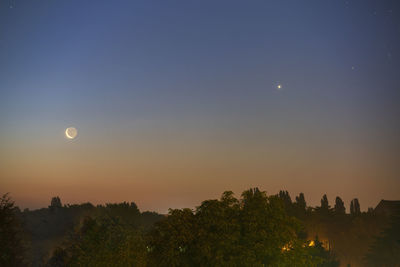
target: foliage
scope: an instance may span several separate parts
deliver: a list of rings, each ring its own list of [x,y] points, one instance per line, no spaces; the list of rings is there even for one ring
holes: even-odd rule
[[[88,216],[83,222],[81,227],[73,235],[64,249],[59,247],[54,252],[52,257],[48,263],[49,266],[146,266],[146,258],[145,245],[142,233],[141,233],[123,222],[117,217],[112,218],[105,217],[94,219]]]
[[[299,210],[305,211],[306,209],[306,203],[304,195],[304,193],[300,193],[299,196],[296,197],[296,201],[295,204]]]
[[[321,200],[321,210],[326,211],[328,211],[330,208],[329,203],[327,197],[327,196],[328,195],[324,194],[322,199]]]
[[[296,219],[287,215],[282,199],[277,196],[268,196],[256,188],[243,192],[241,200],[234,198],[232,192],[224,192],[220,200],[206,200],[194,211],[188,209],[178,210],[170,210],[169,216],[156,224],[155,229],[151,234],[151,248],[150,253],[151,265],[158,266],[317,266],[325,261],[322,255],[313,255],[314,250],[305,246],[306,242],[299,237],[302,230],[300,222]]]
[[[345,208],[344,203],[340,197],[338,196],[337,195],[335,202],[334,210],[336,214],[345,214]]]
[[[353,215],[357,215],[361,214],[359,201],[358,200],[357,198],[356,198],[352,200],[350,206],[350,213]]]
[[[0,266],[24,266],[24,262],[23,257],[25,250],[23,243],[19,221],[16,214],[18,210],[14,205],[14,203],[11,199],[7,193],[0,198]]]
[[[51,206],[50,204],[49,208],[53,208],[53,209],[57,208],[61,208],[62,206],[62,204],[60,199],[57,195],[57,197],[53,197],[51,200]]]
[[[308,247],[309,252],[313,259],[314,259],[318,262],[317,266],[320,267],[337,267],[341,264],[337,261],[331,251],[326,250],[323,246],[323,243],[319,241],[318,236],[317,235],[316,237],[313,241],[314,245]]]
[[[376,238],[369,251],[365,258],[366,266],[383,267],[393,267],[400,266],[400,214],[396,214],[398,215],[393,216],[391,220],[390,226],[385,229],[381,235]]]
[[[321,200],[321,206],[315,208],[307,207],[304,194],[300,193],[293,203],[288,192],[282,190],[276,195],[269,195],[255,188],[243,192],[240,198],[235,198],[232,192],[228,191],[223,193],[220,199],[203,201],[196,209],[170,209],[168,215],[164,216],[153,212],[140,212],[136,204],[127,202],[94,206],[89,203],[62,206],[59,197],[53,198],[48,209],[21,212],[12,206],[14,218],[22,220],[25,232],[30,234],[32,242],[31,256],[25,265],[42,266],[44,262],[51,266],[218,266],[338,266],[336,256],[345,264],[349,263],[353,266],[361,263],[375,235],[379,233],[385,220],[373,212],[364,213],[358,212],[359,206],[358,200],[352,200],[352,215],[346,214],[343,202],[340,197],[336,198],[334,208],[330,208],[326,194]],[[377,256],[396,259],[400,249],[395,243],[396,231],[400,227],[396,224],[376,240],[366,259],[371,266],[380,266],[372,263],[383,259]],[[21,245],[9,246],[16,251],[22,251]],[[313,246],[306,240],[317,235]],[[20,237],[17,226],[16,237]],[[45,255],[51,251],[51,257]]]

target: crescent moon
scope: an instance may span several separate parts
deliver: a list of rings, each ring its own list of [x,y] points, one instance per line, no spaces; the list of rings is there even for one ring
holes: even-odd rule
[[[65,131],[65,134],[67,138],[72,139],[73,137],[69,135],[68,130],[69,130],[68,127]]]
[[[65,136],[69,139],[73,139],[75,138],[77,134],[77,130],[73,127],[70,127],[66,129],[65,132]]]

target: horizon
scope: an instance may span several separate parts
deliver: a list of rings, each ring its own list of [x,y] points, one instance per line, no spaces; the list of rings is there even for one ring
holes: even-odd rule
[[[202,200],[219,198],[223,191],[230,190],[238,194],[249,188],[257,187],[271,195],[287,189],[293,199],[302,191],[309,206],[318,206],[324,193],[332,206],[337,195],[342,198],[348,212],[350,200],[358,198],[363,211],[376,207],[380,200],[400,200],[400,119],[400,4],[394,0],[357,0],[324,2],[313,0],[306,3],[293,0],[256,2],[224,1],[181,2],[83,1],[50,1],[9,0],[0,2],[0,193],[9,192],[19,207],[26,208],[47,207],[52,196],[59,196],[63,203],[94,203],[135,202],[141,209],[165,213],[168,208],[190,208],[200,205]]]
[[[38,210],[43,208],[47,208],[51,205],[50,200],[54,197],[59,197],[63,206],[70,205],[78,205],[82,204],[89,203],[95,206],[102,205],[110,204],[127,203],[135,203],[141,212],[156,212],[160,214],[168,214],[168,209],[179,209],[188,208],[194,210],[203,203],[201,202],[211,199],[219,199],[223,192],[221,194],[215,197],[204,199],[198,203],[189,207],[190,206],[185,206],[171,207],[164,210],[157,210],[143,209],[136,201],[132,200],[127,200],[98,202],[85,201],[77,202],[69,203],[71,202],[65,202],[61,196],[55,195],[50,198],[47,204],[40,206],[34,207],[36,206],[29,207],[19,206],[18,203],[15,203],[18,208],[22,211],[27,208],[31,211]],[[346,214],[350,214],[350,202],[354,199],[358,199],[360,202],[360,210],[363,212],[367,212],[369,208],[375,209],[381,201],[400,201],[400,200],[396,199],[382,199],[377,202],[374,206],[369,206],[367,207],[361,204],[363,203],[356,197],[355,197],[347,201],[342,198],[340,198],[344,201],[344,205]],[[322,204],[320,202],[322,198],[314,204],[312,204],[307,200],[307,196],[305,194],[305,198],[307,207],[314,208],[318,207]],[[334,209],[334,202],[337,196],[329,198],[329,196],[327,196],[329,202],[330,208]],[[268,196],[278,195],[280,190],[275,193],[270,193],[261,189],[259,190],[266,192]],[[297,200],[294,198],[299,195],[292,195],[288,192],[290,196],[293,203]],[[239,197],[242,195],[235,192],[233,193],[235,197]],[[6,192],[11,196],[10,192]],[[230,191],[229,189],[225,191]],[[281,191],[286,191],[285,189]],[[245,189],[247,190],[251,188]]]

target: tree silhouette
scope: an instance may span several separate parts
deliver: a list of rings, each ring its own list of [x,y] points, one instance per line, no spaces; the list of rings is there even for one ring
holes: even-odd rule
[[[197,229],[195,223],[195,219],[192,210],[188,209],[184,209],[180,210],[176,209],[170,209],[167,217],[156,224],[154,229],[151,233],[150,238],[150,243],[148,246],[148,250],[151,254],[150,261],[152,266],[191,266],[192,261],[192,257],[189,256],[192,251],[191,247],[195,239]]]
[[[328,195],[324,194],[321,200],[321,205],[320,209],[323,211],[329,211],[330,208],[327,196]]]
[[[308,247],[299,235],[302,228],[300,222],[294,218],[287,215],[282,197],[285,199],[287,195],[268,196],[257,188],[243,191],[241,200],[234,198],[232,191],[224,192],[220,200],[205,200],[194,212],[189,209],[177,210],[170,210],[169,215],[163,220],[157,223],[155,229],[150,236],[149,258],[150,262],[149,266],[295,266],[314,266],[327,260],[318,255],[313,256],[314,249]]]
[[[280,190],[278,196],[282,199],[285,204],[285,206],[291,206],[292,202],[291,198],[288,192],[289,191],[284,190]]]
[[[337,195],[335,202],[334,210],[336,214],[345,214],[345,208],[344,203],[340,197],[338,196]]]
[[[305,211],[306,209],[306,203],[305,198],[303,193],[300,193],[299,196],[296,197],[296,201],[295,203],[298,209],[303,210]]]
[[[295,207],[292,202],[291,198],[288,192],[289,191],[284,190],[280,190],[278,194],[278,196],[282,201],[284,205],[286,212],[291,215],[295,215]]]
[[[358,199],[356,198],[352,200],[350,204],[350,214],[353,215],[359,215],[361,213],[360,209],[360,205]]]
[[[17,218],[16,213],[18,210],[14,205],[14,203],[11,199],[7,193],[0,198],[0,266],[25,266],[23,258],[25,251],[22,240],[19,220]]]
[[[60,199],[57,195],[55,198],[54,196],[51,200],[51,203],[49,207],[51,210],[55,210],[61,208],[62,208],[62,204]]]
[[[94,218],[88,217],[84,219],[81,226],[64,245],[64,248],[58,247],[54,250],[52,257],[48,261],[48,266],[141,266],[146,266],[147,256],[143,234],[138,231],[130,225],[125,223],[117,217],[111,218],[106,215],[98,218]]]
[[[317,235],[345,262],[360,263],[375,235],[380,231],[381,219],[372,214],[354,217],[345,214],[344,204],[340,197],[336,197],[334,207],[331,211],[326,194],[321,198],[321,206],[307,209],[304,194],[300,193],[292,204],[288,191],[281,191],[276,195],[269,196],[256,187],[243,192],[240,198],[235,198],[231,191],[224,192],[220,199],[206,200],[194,209],[174,209],[166,216],[150,212],[141,213],[135,203],[125,202],[94,206],[89,203],[62,206],[59,197],[54,197],[49,208],[15,213],[24,220],[25,229],[31,233],[38,240],[32,240],[32,254],[38,255],[32,261],[32,266],[38,266],[46,253],[53,253],[47,266],[74,266],[78,265],[115,266],[276,266],[337,266],[337,262],[330,251],[317,239],[312,246],[308,240],[307,233],[311,236]],[[371,260],[384,253],[378,251],[391,249],[382,245],[387,241],[378,241],[371,250]],[[357,200],[352,200],[351,214],[359,214],[359,204]],[[71,238],[64,238],[64,242],[55,244],[54,240],[62,240],[69,232]],[[390,245],[395,249],[395,253],[400,252],[396,246]],[[330,216],[334,214],[344,214],[340,216]]]

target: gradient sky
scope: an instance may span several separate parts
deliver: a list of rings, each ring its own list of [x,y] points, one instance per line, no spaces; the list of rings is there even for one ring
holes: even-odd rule
[[[326,192],[332,205],[336,196],[341,196],[347,205],[352,198],[358,197],[363,210],[376,205],[380,199],[400,199],[400,3],[396,0],[352,0],[200,1],[0,0],[0,193],[10,192],[19,207],[38,208],[48,206],[52,196],[59,195],[63,203],[136,201],[140,209],[166,212],[167,208],[195,207],[202,200],[219,197],[224,190],[232,190],[239,196],[243,190],[256,186],[274,195],[281,189],[288,190],[293,197],[303,191],[309,205],[316,205]],[[78,137],[72,141],[65,138],[64,131],[69,125],[78,128]]]

